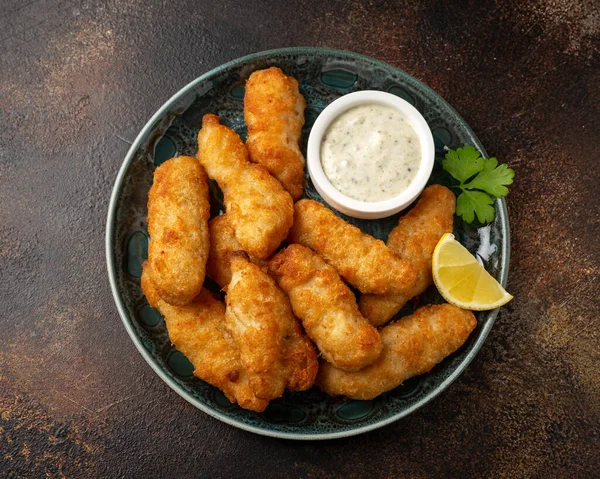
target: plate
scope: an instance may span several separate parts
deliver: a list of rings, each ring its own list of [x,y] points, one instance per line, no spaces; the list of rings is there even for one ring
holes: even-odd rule
[[[435,137],[436,162],[430,183],[445,182],[440,162],[447,149],[473,144],[485,157],[484,148],[464,120],[441,98],[429,88],[411,76],[389,65],[368,57],[348,52],[316,48],[289,48],[258,53],[229,62],[201,76],[186,86],[163,105],[142,129],[132,145],[117,176],[109,206],[106,237],[107,266],[114,299],[126,329],[141,354],[158,375],[183,398],[204,412],[228,424],[263,435],[294,439],[330,439],[358,434],[384,426],[409,414],[430,401],[448,387],[462,372],[480,349],[496,318],[498,310],[477,313],[478,325],[462,348],[433,369],[430,373],[407,381],[401,386],[370,401],[356,401],[330,397],[315,388],[302,393],[286,393],[283,398],[273,401],[262,415],[246,411],[230,403],[220,391],[192,375],[193,368],[187,359],[170,344],[162,316],[147,304],[140,288],[141,264],[147,254],[148,238],[146,220],[146,204],[154,167],[176,155],[196,155],[196,139],[203,114],[210,112],[219,115],[223,122],[245,138],[246,128],[243,119],[244,82],[253,71],[274,65],[298,79],[307,104],[302,148],[305,154],[308,133],[320,111],[333,100],[349,92],[371,89],[391,92],[407,100],[423,114]],[[505,287],[507,278],[509,259],[509,224],[504,200],[496,200],[497,217],[493,223],[483,228],[467,225],[456,217],[454,233],[459,241],[480,258],[490,273]],[[385,240],[399,218],[395,216],[381,220],[361,220],[343,217],[368,233]],[[421,304],[444,302],[433,287],[420,297]],[[222,213],[218,189],[213,187],[212,215]],[[306,197],[322,201],[307,176]],[[398,315],[410,314],[411,305],[404,308]]]

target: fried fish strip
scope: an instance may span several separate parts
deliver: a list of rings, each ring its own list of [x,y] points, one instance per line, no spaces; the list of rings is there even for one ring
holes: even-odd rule
[[[209,291],[203,288],[197,297],[190,303],[184,306],[173,306],[164,301],[158,294],[149,276],[149,271],[145,262],[142,277],[142,289],[150,305],[159,310],[164,317],[170,339],[177,349],[187,357],[194,366],[194,375],[221,390],[232,403],[238,403],[242,408],[258,412],[264,411],[268,404],[267,400],[257,398],[249,383],[248,376],[240,361],[239,352],[233,340],[223,329],[225,310],[224,304],[213,297]]]
[[[232,279],[227,289],[226,302],[226,320],[225,325],[238,346],[242,363],[248,372],[250,383],[257,396],[266,399],[273,399],[281,396],[286,386],[294,390],[308,389],[312,384],[318,369],[316,353],[307,338],[303,336],[285,293],[279,289],[270,276],[248,260],[244,253],[231,255],[231,265]]]
[[[412,298],[422,293],[433,283],[432,274],[432,257],[434,249],[443,234],[452,232],[454,215],[456,207],[455,195],[446,187],[439,185],[431,185],[424,190],[418,202],[407,214],[400,218],[398,225],[391,232],[386,245],[400,256],[411,262],[417,274],[414,286],[401,295],[382,295],[366,294],[361,296],[359,300],[359,307],[362,314],[375,326],[383,325],[393,316]]]
[[[207,275],[215,281],[222,288],[226,288],[231,280],[231,272],[230,263],[231,255],[237,251],[243,251],[243,249],[236,239],[232,228],[229,222],[228,215],[224,214],[211,219],[208,224],[210,236],[210,249],[206,269]],[[250,256],[250,260],[262,268],[266,268],[267,262],[258,258]]]
[[[304,111],[306,103],[298,88],[297,80],[284,74],[280,68],[270,66],[270,68],[253,72],[246,83],[244,101],[244,116],[248,129],[248,136],[246,142],[252,161],[262,165],[275,177],[279,180],[295,201],[303,194],[305,160],[299,148],[299,141],[304,121]]]
[[[290,232],[289,241],[301,244],[313,250],[325,259],[347,281],[364,293],[389,294],[403,294],[414,286],[416,272],[410,262],[397,256],[381,241],[363,233],[360,229],[348,223],[336,215],[328,208],[315,201],[305,199],[298,201],[295,205],[294,223]]]
[[[247,148],[236,133],[225,126],[221,125],[218,116],[208,114],[203,117],[202,127],[198,136],[198,158],[206,170],[209,177],[217,181],[223,193],[227,214],[237,240],[245,251],[263,260],[270,256],[286,236],[293,222],[293,200],[278,181],[262,166],[250,162]]]
[[[316,344],[325,359],[340,369],[348,371],[356,371],[370,364],[377,359],[383,348],[379,333],[360,313],[353,293],[344,283],[335,270],[316,254],[309,249],[299,244],[292,244],[272,258],[269,264],[270,271],[280,286],[289,296],[294,313],[299,317],[308,335]]]
[[[172,305],[184,305],[192,301],[202,288],[209,248],[208,220],[210,213],[208,182],[206,174],[199,162],[193,157],[182,156],[168,160],[155,170],[153,184],[149,191],[148,204],[148,231],[151,239],[148,252],[148,260],[153,284],[161,298]]]
[[[332,396],[342,395],[353,399],[368,400],[397,387],[409,378],[429,372],[433,367],[462,346],[477,324],[476,320],[472,312],[448,304],[421,307],[412,315],[398,320],[380,330],[384,346],[383,352],[374,363],[357,372],[345,372],[325,362],[321,362],[317,382],[318,387]]]

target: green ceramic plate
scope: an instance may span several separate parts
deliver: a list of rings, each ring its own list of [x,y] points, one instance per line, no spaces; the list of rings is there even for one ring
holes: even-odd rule
[[[168,100],[143,128],[127,154],[116,180],[109,207],[106,240],[108,271],[114,298],[125,327],[139,351],[160,377],[182,397],[204,412],[234,426],[264,435],[297,439],[328,439],[358,434],[384,426],[409,414],[438,395],[452,383],[471,361],[483,343],[497,315],[497,310],[477,314],[478,326],[462,348],[435,368],[431,373],[408,381],[398,388],[371,401],[351,401],[329,397],[314,388],[307,392],[288,394],[272,403],[263,414],[255,414],[230,404],[221,392],[193,376],[191,363],[170,344],[163,320],[158,312],[148,306],[140,290],[141,263],[147,256],[146,202],[155,166],[175,155],[196,155],[196,138],[202,116],[209,111],[218,115],[244,138],[246,133],[243,117],[244,82],[253,70],[275,65],[299,80],[301,91],[307,100],[306,125],[303,133],[304,149],[311,125],[321,110],[334,99],[349,92],[368,89],[388,91],[409,101],[424,115],[434,135],[436,147],[436,164],[430,183],[445,181],[440,165],[445,149],[471,144],[485,154],[483,147],[465,122],[447,103],[426,86],[404,72],[371,58],[347,52],[313,48],[292,48],[258,53],[230,62],[202,75]],[[489,272],[505,286],[509,260],[509,227],[504,200],[496,202],[497,218],[493,224],[479,229],[456,219],[454,233],[460,241],[481,258]],[[395,217],[374,221],[348,219],[368,233],[384,240],[397,221]],[[442,302],[441,298],[433,288],[420,298],[421,303]],[[217,190],[213,188],[213,216],[222,212]],[[321,201],[308,178],[306,196]],[[399,315],[410,314],[410,307],[406,307]]]

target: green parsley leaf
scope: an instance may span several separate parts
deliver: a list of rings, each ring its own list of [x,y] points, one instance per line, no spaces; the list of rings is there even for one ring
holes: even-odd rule
[[[484,160],[480,157],[480,153],[472,146],[467,146],[463,148],[459,148],[455,151],[450,149],[442,162],[443,169],[447,171],[456,179],[462,183],[464,182],[482,170],[484,166]]]
[[[483,171],[488,171],[492,170],[497,167],[498,163],[497,158],[493,157],[488,159],[483,159],[484,163],[482,172]]]
[[[463,220],[468,223],[472,223],[476,213],[479,222],[484,223],[493,221],[495,217],[495,208],[492,206],[494,201],[488,194],[478,191],[464,191],[457,197],[456,213],[458,216],[462,216]]]
[[[482,190],[496,197],[500,198],[506,196],[508,193],[508,189],[505,185],[513,184],[514,170],[508,168],[506,164],[503,164],[494,169],[485,169],[478,174],[472,181],[464,185],[463,188],[468,189],[477,189]]]
[[[470,145],[456,150],[449,150],[442,162],[443,169],[452,175],[460,184],[453,187],[462,190],[457,199],[457,207],[456,214],[463,218],[465,222],[472,223],[476,216],[479,222],[484,223],[493,221],[495,217],[494,201],[493,197],[500,198],[509,194],[506,185],[513,184],[514,171],[505,164],[498,165],[497,158],[485,159],[481,157],[480,152]]]

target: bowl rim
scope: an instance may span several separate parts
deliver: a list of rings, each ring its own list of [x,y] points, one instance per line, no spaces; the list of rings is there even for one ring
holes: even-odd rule
[[[316,189],[330,205],[347,215],[360,218],[377,219],[390,216],[404,209],[416,199],[424,188],[433,170],[435,154],[433,135],[424,117],[415,107],[405,100],[391,93],[375,90],[364,90],[346,94],[333,101],[320,113],[310,131],[307,148],[307,165],[310,176]],[[344,194],[333,185],[325,173],[321,161],[321,147],[322,139],[330,125],[341,115],[352,108],[369,104],[375,104],[390,107],[401,113],[408,121],[418,135],[420,142],[420,160],[418,172],[407,188],[398,195],[383,201],[371,202],[355,199]]]
[[[478,353],[492,328],[500,308],[489,312],[490,316],[472,347],[463,360],[440,384],[421,399],[404,410],[374,423],[343,431],[320,434],[306,434],[274,431],[242,423],[203,404],[190,395],[163,371],[145,348],[136,333],[121,299],[116,278],[115,257],[112,247],[116,230],[117,210],[117,201],[126,174],[143,140],[151,133],[154,126],[177,102],[199,84],[232,67],[265,57],[275,55],[335,55],[367,61],[381,68],[395,71],[405,78],[417,84],[429,95],[441,103],[460,120],[464,129],[474,139],[474,145],[484,157],[488,156],[483,146],[470,127],[451,105],[426,85],[407,73],[389,64],[365,55],[347,51],[317,47],[289,47],[258,52],[229,61],[201,75],[178,91],[159,108],[140,131],[128,151],[116,177],[108,206],[105,241],[107,269],[112,295],[125,328],[135,346],[144,359],[161,379],[173,390],[185,400],[208,415],[232,426],[261,435],[282,439],[305,440],[328,440],[359,435],[388,425],[410,414],[435,398],[450,386],[462,373]],[[510,228],[505,198],[496,202],[497,212],[505,238],[502,251],[503,265],[500,272],[500,283],[506,288],[510,259]]]

